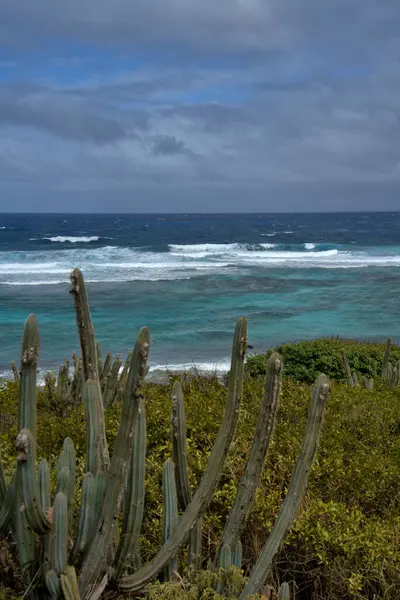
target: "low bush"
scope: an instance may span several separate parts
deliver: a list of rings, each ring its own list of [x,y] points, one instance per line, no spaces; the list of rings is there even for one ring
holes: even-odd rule
[[[273,350],[269,350],[264,354],[249,355],[246,362],[246,371],[249,376],[254,377],[265,375],[267,359],[273,351],[279,352],[284,359],[285,367],[285,376],[301,382],[312,383],[320,373],[325,373],[332,381],[345,381],[345,375],[341,353],[343,349],[346,353],[351,369],[361,377],[375,378],[381,374],[386,345],[384,344],[360,342],[336,339],[321,339],[281,345]],[[391,360],[395,365],[400,359],[400,346],[392,346]]]
[[[400,597],[400,394],[398,390],[350,388],[340,383],[334,383],[326,414],[320,448],[310,477],[308,489],[295,524],[277,558],[271,581],[274,586],[283,580],[296,581],[297,598],[336,600],[349,599],[366,600],[374,597],[378,600]],[[243,538],[245,575],[253,564],[272,527],[286,491],[293,466],[299,452],[310,402],[311,390],[307,383],[285,378],[278,419],[266,462],[261,484]],[[170,399],[173,381],[166,384],[147,384],[145,390],[148,426],[147,472],[145,514],[141,542],[143,560],[149,560],[160,547],[162,506],[161,477],[163,461],[171,455]],[[240,422],[217,490],[204,518],[203,537],[204,566],[214,553],[250,449],[263,387],[262,378],[248,378],[245,383]],[[188,458],[193,487],[199,481],[221,421],[225,404],[226,390],[217,380],[196,376],[183,379],[188,430]],[[85,426],[82,407],[74,408],[62,419],[53,414],[42,398],[38,422],[38,459],[45,457],[54,462],[61,449],[64,437],[70,434],[76,445],[82,475],[85,442]],[[17,390],[11,382],[0,389],[0,447],[7,474],[14,468],[14,444],[16,433]],[[106,411],[107,435],[112,444],[117,432],[120,408],[117,404]],[[153,598],[158,588],[152,587]],[[180,571],[184,576],[183,561]]]

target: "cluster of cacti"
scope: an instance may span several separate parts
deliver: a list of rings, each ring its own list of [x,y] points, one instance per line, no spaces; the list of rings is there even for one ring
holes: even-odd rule
[[[395,364],[391,363],[390,360],[392,344],[392,339],[389,337],[387,341],[383,360],[382,369],[380,374],[383,381],[391,388],[397,387],[400,383],[400,360]],[[347,384],[351,387],[357,387],[359,383],[358,377],[356,371],[352,372],[350,366],[348,358],[344,350],[342,350],[342,360]],[[374,386],[374,379],[364,376],[362,378],[363,386],[368,389],[372,389]]]
[[[120,360],[112,364],[111,354],[102,362],[91,319],[86,291],[81,271],[74,269],[71,279],[82,356],[75,358],[75,375],[70,383],[67,363],[58,377],[59,393],[64,397],[74,387],[76,397],[82,395],[86,421],[86,461],[77,520],[74,519],[76,491],[76,458],[72,440],[67,437],[56,466],[56,489],[52,500],[49,464],[42,460],[36,472],[36,380],[39,351],[39,332],[36,317],[32,314],[26,321],[23,338],[19,379],[19,405],[16,470],[8,486],[0,466],[0,531],[9,534],[16,541],[20,565],[27,588],[25,596],[91,600],[97,599],[108,586],[129,592],[141,589],[161,572],[168,579],[178,567],[179,552],[189,541],[189,565],[196,570],[201,565],[201,518],[210,501],[221,474],[238,419],[242,393],[245,351],[247,346],[247,320],[241,317],[236,325],[227,390],[227,401],[224,418],[209,458],[207,467],[196,490],[190,488],[187,462],[186,433],[182,390],[179,382],[174,385],[172,404],[173,458],[167,460],[163,469],[163,545],[154,558],[145,565],[141,564],[139,538],[141,530],[145,492],[146,421],[142,385],[146,374],[150,340],[148,328],[141,330],[129,359],[119,379]],[[281,385],[282,359],[276,353],[269,358],[265,390],[253,443],[221,541],[214,565],[215,569],[241,565],[241,536],[258,486],[277,411]],[[271,533],[243,590],[237,592],[240,600],[244,600],[261,589],[269,575],[273,561],[294,519],[304,491],[316,448],[329,387],[325,376],[320,376],[316,383],[301,452],[293,472],[286,497]],[[104,409],[116,381],[122,406],[119,430],[110,458],[104,423]],[[122,518],[121,531],[118,524],[120,514]]]

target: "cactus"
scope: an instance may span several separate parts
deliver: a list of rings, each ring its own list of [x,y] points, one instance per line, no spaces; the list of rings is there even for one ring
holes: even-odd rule
[[[65,600],[80,600],[80,597],[75,569],[75,568],[71,566],[67,566],[65,570],[61,575],[61,586]]]
[[[68,513],[67,506],[68,504],[67,497],[63,492],[58,492],[54,500],[51,545],[50,567],[58,574],[63,572],[67,564],[68,548]]]
[[[342,355],[342,359],[347,383],[350,387],[354,387],[354,381],[352,373],[350,367],[349,363],[348,358],[344,350],[343,349],[341,353]]]
[[[11,364],[11,368],[13,375],[15,383],[17,383],[18,384],[20,379],[20,375],[18,370],[14,361],[12,361]]]
[[[108,374],[104,389],[103,398],[104,407],[106,408],[112,405],[116,395],[118,387],[119,379],[119,371],[122,364],[121,359],[117,356],[112,366],[110,373]]]
[[[110,462],[104,428],[104,403],[106,387],[102,387],[101,377],[108,371],[112,356],[101,365],[100,347],[96,344],[82,273],[76,268],[71,275],[82,357],[74,356],[74,377],[69,383],[67,362],[59,373],[58,389],[78,401],[83,396],[87,429],[85,471],[83,479],[78,521],[74,527],[76,475],[76,457],[72,439],[66,438],[56,467],[56,494],[51,508],[50,472],[48,462],[43,460],[36,471],[36,379],[39,344],[37,317],[30,315],[25,324],[21,355],[16,470],[8,486],[0,467],[0,532],[11,530],[16,541],[21,569],[27,588],[25,595],[37,599],[45,597],[83,600],[99,598],[110,582],[121,591],[138,591],[163,570],[169,578],[176,567],[177,556],[188,538],[192,565],[199,561],[201,546],[201,518],[219,480],[238,419],[242,390],[247,331],[247,322],[244,317],[237,322],[232,348],[225,415],[210,455],[207,467],[196,490],[190,489],[186,452],[186,432],[182,389],[175,383],[173,397],[173,460],[167,460],[163,469],[164,527],[163,546],[152,560],[142,567],[138,539],[143,515],[146,445],[146,424],[142,386],[145,375],[150,339],[148,328],[142,329],[120,377],[115,363],[115,394],[122,398],[122,409],[119,429]],[[255,438],[239,489],[221,541],[219,563],[224,573],[233,566],[240,570],[242,561],[242,547],[239,537],[249,512],[260,477],[278,406],[282,364],[278,354],[268,360],[268,375]],[[241,596],[242,600],[262,587],[276,552],[292,523],[305,486],[316,447],[328,385],[323,376],[317,380],[301,455],[294,470],[288,492],[274,528]],[[223,592],[231,595],[233,583],[225,577]],[[123,496],[123,515],[121,536],[117,525]],[[178,520],[178,498],[183,513]]]
[[[228,399],[224,419],[210,455],[207,467],[199,485],[189,505],[179,520],[179,524],[162,548],[152,560],[135,573],[121,578],[119,585],[120,591],[133,591],[141,588],[161,571],[175,555],[188,536],[191,529],[209,502],[220,476],[227,452],[234,433],[238,418],[242,392],[245,351],[247,347],[247,321],[244,317],[237,322],[233,343],[231,366],[228,381]]]
[[[299,458],[294,469],[285,499],[275,524],[267,541],[260,555],[240,596],[239,600],[245,600],[251,595],[255,594],[265,582],[271,568],[273,560],[288,531],[292,524],[307,484],[308,476],[316,451],[326,402],[329,392],[328,381],[324,375],[319,375],[315,387],[306,430]]]
[[[175,466],[171,459],[169,459],[164,463],[162,476],[163,484],[163,511],[162,534],[162,543],[165,544],[170,536],[176,529],[178,522],[178,508],[177,493],[175,477]],[[174,556],[164,569],[164,579],[167,581],[171,580],[173,573],[177,571],[177,560]]]
[[[104,412],[101,400],[100,374],[99,374],[96,342],[90,312],[86,289],[81,271],[75,267],[70,276],[72,287],[70,291],[74,298],[76,316],[81,348],[83,376],[85,383],[90,379],[94,381],[93,385],[97,388],[95,398],[98,404],[97,409],[97,416],[99,420],[100,430],[99,446],[103,470],[107,470],[109,465],[109,455],[104,424]]]
[[[176,381],[173,388],[172,395],[172,440],[173,454],[172,458],[176,468],[176,480],[178,497],[181,510],[186,510],[190,503],[192,498],[192,493],[190,488],[188,466],[187,462],[186,429],[183,394],[180,382]],[[189,535],[189,566],[196,571],[200,568],[201,558],[202,532],[202,519],[200,518],[196,523]]]
[[[358,387],[359,383],[358,381],[358,377],[356,373],[357,372],[353,372],[352,377],[353,383],[353,387]]]
[[[232,550],[236,547],[245,524],[253,502],[256,490],[259,485],[265,458],[268,448],[278,407],[281,387],[283,363],[281,357],[275,353],[267,360],[267,372],[264,396],[249,457],[243,475],[239,484],[234,503],[220,541],[220,548],[228,544]]]
[[[388,378],[389,376],[388,368],[390,364],[389,362],[390,358],[392,342],[392,338],[390,336],[387,341],[386,346],[385,353],[383,361],[382,370],[381,374],[383,378]]]
[[[279,591],[279,600],[290,600],[290,588],[288,583],[286,582],[285,582],[281,584]]]
[[[115,579],[119,579],[120,575],[127,569],[137,570],[135,568],[140,561],[140,550],[138,540],[142,523],[145,494],[145,469],[146,447],[146,420],[145,409],[143,400],[141,400],[135,430],[134,443],[127,480],[124,516],[124,520],[122,526],[121,539],[117,549],[115,561]]]

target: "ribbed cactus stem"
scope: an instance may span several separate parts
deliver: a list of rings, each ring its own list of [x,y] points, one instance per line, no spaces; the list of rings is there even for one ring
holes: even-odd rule
[[[242,393],[245,351],[247,347],[247,319],[243,317],[237,322],[233,344],[231,367],[228,380],[228,399],[224,419],[213,448],[210,454],[206,470],[189,506],[179,520],[179,525],[155,557],[137,572],[122,578],[119,584],[120,589],[126,591],[133,591],[141,588],[161,571],[166,564],[175,556],[178,550],[187,538],[191,529],[211,499],[215,487],[219,480],[226,455],[236,427]]]
[[[49,570],[45,575],[45,583],[48,591],[50,595],[51,600],[58,600],[60,596],[61,589],[61,585],[59,577],[57,573],[53,570]]]
[[[67,402],[68,398],[69,390],[69,362],[67,359],[64,364],[59,369],[57,381],[57,385],[56,389],[58,398],[62,403]]]
[[[184,407],[184,401],[182,389],[180,382],[176,381],[173,388],[172,395],[172,436],[173,460],[176,470],[176,478],[177,490],[180,508],[184,511],[190,503],[192,496],[189,479],[189,474],[187,458],[186,423]],[[195,570],[200,569],[201,557],[202,527],[202,521],[200,518],[191,531],[189,537],[189,567]]]
[[[104,465],[101,441],[102,432],[101,419],[98,409],[101,398],[99,398],[99,388],[93,380],[90,379],[85,382],[83,393],[83,398],[85,411],[86,425],[86,471],[90,471],[94,476],[98,470],[103,469]]]
[[[232,566],[232,553],[230,545],[224,545],[221,549],[219,556],[219,569],[220,569],[217,586],[217,591],[220,595],[227,592],[226,588],[225,590],[227,575]]]
[[[104,394],[104,390],[106,385],[107,378],[110,373],[112,364],[112,356],[111,352],[108,352],[106,356],[101,374],[102,393]]]
[[[392,339],[393,338],[389,337],[386,343],[385,353],[384,356],[381,375],[383,376],[381,377],[387,377],[388,375],[388,368],[390,359],[392,343]]]
[[[342,355],[342,359],[347,383],[350,387],[354,387],[354,383],[352,374],[347,355],[346,354],[344,350],[343,349],[341,353]]]
[[[18,428],[21,432],[22,429],[29,429],[34,440],[36,440],[37,432],[37,417],[36,400],[37,372],[39,356],[39,331],[38,322],[36,316],[32,314],[27,319],[25,323],[21,352],[21,359],[19,395]]]
[[[66,495],[67,499],[68,499],[69,490],[70,484],[70,472],[68,467],[64,466],[59,470],[57,478],[57,493],[60,492]]]
[[[290,600],[290,588],[288,583],[286,582],[285,582],[281,584],[279,591],[279,600]]]
[[[20,494],[25,506],[25,511],[26,519],[33,531],[39,534],[46,534],[50,529],[50,523],[42,509],[41,502],[40,492],[35,470],[35,443],[31,432],[27,429],[23,429],[17,437],[16,444],[18,472],[18,479],[20,486]]]
[[[19,383],[20,377],[20,375],[15,362],[13,360],[11,363],[11,368],[13,375],[14,381],[15,383]]]
[[[81,594],[85,596],[93,583],[97,578],[104,564],[105,557],[112,542],[115,525],[115,515],[121,491],[122,484],[125,480],[126,470],[131,454],[133,432],[142,393],[141,389],[147,370],[146,366],[150,343],[150,336],[148,328],[143,328],[140,332],[133,351],[129,372],[123,395],[123,403],[119,429],[115,443],[110,468],[107,477],[107,484],[104,498],[99,513],[97,522],[98,526],[83,563],[79,581]]]
[[[93,530],[95,511],[95,493],[94,478],[93,473],[89,472],[84,475],[82,484],[81,505],[76,539],[70,556],[70,562],[75,565],[78,562],[88,546]]]
[[[38,480],[40,499],[41,509],[48,519],[48,517],[51,506],[51,497],[50,474],[49,466],[47,461],[43,459],[39,464],[38,473]],[[41,562],[47,566],[50,558],[51,546],[51,533],[42,536],[42,542],[43,554]]]
[[[254,500],[256,490],[260,482],[265,459],[272,434],[280,398],[283,366],[283,362],[280,356],[274,352],[267,361],[265,389],[251,449],[241,480],[238,487],[234,503],[221,537],[220,546],[229,545],[233,551],[238,542],[245,525]]]
[[[121,359],[117,356],[113,364],[110,372],[107,377],[105,384],[104,395],[104,407],[106,408],[112,405],[116,395],[118,387],[119,371],[122,364]]]
[[[175,477],[175,466],[172,460],[169,459],[164,463],[162,477],[163,501],[162,539],[162,543],[165,544],[176,528],[178,523],[178,508],[177,493]],[[174,556],[164,569],[164,580],[169,581],[177,570],[177,560]]]
[[[132,453],[126,483],[124,510],[124,516],[120,540],[116,553],[115,564],[115,578],[117,581],[125,571],[135,570],[134,568],[137,562],[137,555],[140,551],[138,542],[143,519],[143,515],[145,495],[145,470],[146,448],[146,418],[144,401],[141,399],[135,427],[134,444]]]
[[[75,569],[73,566],[67,566],[65,570],[61,575],[61,586],[64,598],[64,600],[80,600],[80,596],[79,592],[77,579]]]
[[[67,437],[64,441],[63,446],[63,451],[60,460],[61,465],[67,467],[69,471],[69,478],[67,491],[69,522],[69,530],[71,534],[72,532],[73,518],[75,497],[76,477],[76,454],[74,445],[71,438]]]
[[[258,592],[265,582],[270,572],[274,558],[285,538],[294,520],[308,481],[308,477],[317,448],[324,410],[329,393],[328,379],[323,375],[319,375],[314,388],[313,397],[309,414],[307,426],[300,454],[293,472],[285,499],[275,524],[267,541],[259,556],[259,557],[241,594],[239,600],[244,600]]]
[[[67,565],[68,547],[68,522],[67,497],[64,493],[60,492],[55,497],[53,508],[52,529],[50,567],[58,574],[62,573]]]
[[[242,563],[243,551],[242,544],[241,540],[238,540],[238,541],[235,548],[233,553],[232,554],[232,563],[237,569],[241,569],[242,567]]]
[[[353,372],[352,377],[353,383],[353,387],[358,387],[359,383],[358,381],[358,377],[356,373],[357,372]]]
[[[93,380],[93,385],[98,388],[95,397],[98,403],[97,408],[98,418],[100,422],[100,437],[99,442],[102,459],[102,469],[107,470],[109,463],[109,455],[104,423],[104,413],[101,392],[100,376],[98,366],[97,348],[93,325],[91,319],[90,311],[86,289],[82,273],[77,267],[72,272],[70,276],[72,286],[71,293],[73,295],[78,329],[80,341],[84,381]]]
[[[219,558],[219,567],[224,570],[227,571],[231,568],[232,564],[232,554],[230,545],[224,545],[221,550]]]

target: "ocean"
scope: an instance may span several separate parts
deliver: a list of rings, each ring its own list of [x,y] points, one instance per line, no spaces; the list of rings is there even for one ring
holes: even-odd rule
[[[400,339],[400,213],[337,213],[333,214],[246,214],[56,215],[0,214],[0,374],[8,377],[10,360],[18,361],[23,324],[28,314],[34,312],[39,318],[41,341],[41,369],[46,370],[56,368],[79,347],[68,274],[74,266],[80,267],[86,280],[95,330],[104,352],[119,353],[123,359],[133,346],[140,327],[148,325],[152,336],[150,363],[153,370],[189,368],[194,365],[203,370],[228,369],[232,337],[237,317],[248,316],[249,342],[257,353],[283,342],[330,336],[375,340],[383,340],[389,335]]]

